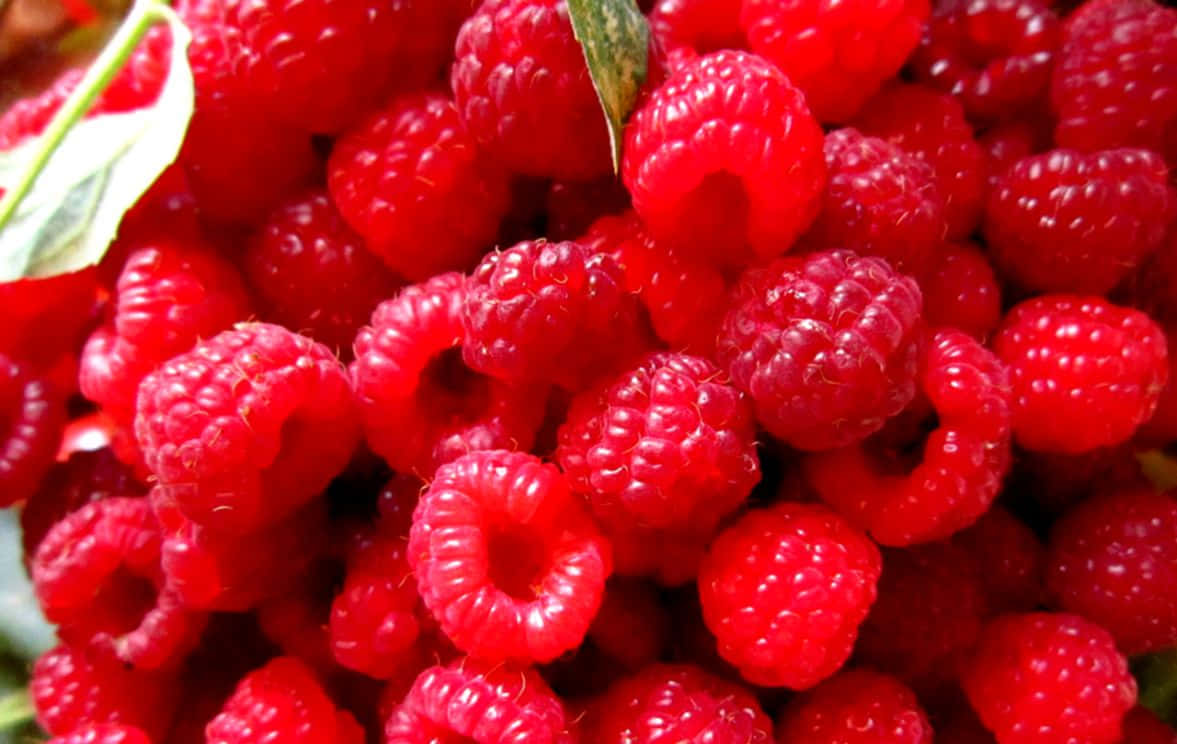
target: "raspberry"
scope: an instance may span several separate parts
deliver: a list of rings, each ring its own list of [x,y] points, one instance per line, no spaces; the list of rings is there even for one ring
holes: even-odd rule
[[[1085,155],[1072,150],[1059,149],[1017,161],[995,184],[986,207],[984,229],[990,253],[1003,272],[1030,290],[1102,294],[1112,289],[1150,254],[1162,245],[1169,226],[1177,215],[1177,190],[1168,185],[1168,170],[1162,158],[1145,150],[1108,150]]]
[[[617,664],[631,671],[636,671],[656,662],[661,655],[669,635],[671,617],[661,603],[659,594],[651,584],[627,579],[615,579],[608,582],[601,606],[588,632],[588,640]]]
[[[1056,117],[1055,140],[1058,146],[1088,151],[1127,146],[1147,148],[1165,157],[1172,166],[1177,166],[1177,89],[1171,83],[1177,75],[1177,10],[1148,1],[1130,2],[1087,2],[1068,19],[1051,86],[1051,101]]]
[[[1142,486],[1146,484],[1133,442],[1129,441],[1120,445],[1100,448],[1077,454],[1063,454],[1022,450],[1015,460],[1015,467],[1008,490],[1012,493],[1026,495],[1048,516],[1058,516],[1069,508],[1094,494],[1117,489],[1126,486]]]
[[[407,287],[395,298],[381,304],[372,317],[371,325],[362,329],[355,341],[356,359],[351,370],[368,444],[396,470],[430,477],[439,465],[471,451],[490,449],[530,449],[543,416],[545,395],[532,388],[515,385],[482,375],[463,364],[459,348],[467,337],[462,326],[461,314],[467,286],[461,274],[441,274],[424,283]]]
[[[855,669],[842,672],[801,697],[794,699],[785,710],[777,728],[777,741],[818,744],[932,744],[934,731],[913,692],[894,678],[865,669]]]
[[[545,198],[546,224],[546,234],[549,240],[556,241],[577,239],[597,221],[605,216],[626,212],[630,207],[630,197],[623,185],[614,177],[604,177],[589,182],[555,181],[549,185]]]
[[[435,666],[425,670],[417,678],[404,701],[386,721],[383,744],[429,744],[454,741],[483,742],[550,742],[554,744],[572,744],[574,740],[562,704],[533,669],[488,663],[471,658],[462,658],[446,667]]]
[[[1120,740],[1122,717],[1135,703],[1136,685],[1128,671],[1126,659],[1116,651],[1111,636],[1101,628],[1075,615],[1033,613],[1001,616],[987,625],[962,675],[962,685],[979,717],[1002,744],[1038,743],[1043,744],[1064,744],[1080,741],[1092,744],[1112,744]]]
[[[735,288],[732,303],[721,325],[716,355],[717,363],[730,372],[734,385],[751,395],[761,426],[794,447],[806,450],[828,449],[855,442],[880,429],[886,419],[899,413],[914,397],[919,350],[921,296],[915,281],[895,272],[885,261],[842,250],[801,257],[785,257],[766,267],[748,270]]]
[[[98,275],[94,269],[85,269],[77,272],[36,279],[26,279],[0,283],[0,305],[4,308],[6,322],[0,325],[0,354],[12,358],[20,358],[30,365],[48,368],[58,363],[64,355],[75,355],[80,341],[89,332],[98,309]],[[59,385],[63,392],[71,387]]]
[[[1177,362],[1177,354],[1169,357],[1169,380],[1161,392],[1155,411],[1151,418],[1138,429],[1134,441],[1146,446],[1150,445],[1162,448],[1177,439],[1177,370],[1173,369]],[[1177,348],[1177,328],[1170,327],[1166,332],[1166,340],[1167,348]]]
[[[617,575],[650,577],[663,586],[679,586],[695,579],[699,565],[706,551],[708,535],[694,535],[665,530],[636,529],[615,530],[609,536],[613,549],[614,567]]]
[[[1159,327],[1143,313],[1108,303],[1100,298],[1068,295],[1050,295],[1028,300],[1010,309],[994,341],[994,351],[1009,368],[1014,395],[1013,420],[1015,437],[1020,445],[1031,450],[1075,454],[1125,441],[1152,413],[1167,379],[1168,365],[1164,335]]]
[[[636,744],[671,741],[687,744],[766,744],[772,741],[772,724],[754,697],[740,686],[712,675],[695,666],[686,664],[652,664],[635,675],[617,683],[590,707],[582,740],[598,742],[632,742]]]
[[[559,434],[559,444],[555,456],[575,492],[585,497],[599,521],[612,531],[636,527],[675,530],[707,537],[724,517],[742,503],[760,478],[751,405],[745,395],[729,385],[724,374],[706,359],[681,354],[656,353],[600,388],[587,391],[575,399]]]
[[[824,195],[821,213],[806,239],[821,248],[846,248],[861,254],[882,257],[898,270],[917,277],[923,276],[934,262],[934,254],[942,242],[945,230],[944,208],[931,167],[916,157],[881,139],[864,136],[855,129],[838,129],[826,135],[824,149],[829,178]]]
[[[770,509],[751,511],[721,533],[712,544],[699,570],[698,588],[706,625],[717,637],[721,656],[737,667],[744,678],[758,685],[808,689],[838,671],[849,655],[859,628],[875,598],[881,566],[878,549],[862,534],[824,506],[784,502]]]
[[[667,78],[634,113],[626,129],[622,176],[637,212],[647,224],[654,238],[711,262],[739,266],[754,258],[770,258],[785,252],[816,217],[825,180],[821,131],[810,113],[803,96],[782,73],[761,57],[743,52],[723,51],[690,60],[672,70]]]
[[[866,104],[851,123],[864,134],[882,138],[914,155],[932,167],[937,187],[945,203],[945,216],[949,238],[958,240],[969,236],[978,224],[987,188],[987,166],[985,154],[974,138],[973,130],[966,120],[961,105],[951,96],[917,85],[894,84],[883,90]]]
[[[1133,744],[1177,744],[1177,732],[1153,713],[1142,706],[1138,705],[1131,709],[1124,719],[1123,726],[1124,735],[1122,740],[1125,744],[1129,742]]]
[[[0,506],[9,506],[25,499],[34,494],[42,478],[51,467],[64,423],[65,413],[63,404],[54,388],[34,369],[0,350],[0,420]]]
[[[464,131],[452,100],[437,93],[418,93],[396,99],[352,128],[336,143],[328,164],[328,187],[343,217],[368,242],[368,246],[394,271],[416,282],[443,271],[468,269],[491,244],[509,203],[508,175],[479,152],[471,136]]]
[[[608,543],[600,536],[586,509],[571,492],[562,473],[530,455],[501,451],[474,452],[441,467],[414,511],[408,551],[421,596],[447,636],[463,651],[487,659],[548,662],[579,645],[596,613],[611,566]]]
[[[1017,119],[996,125],[988,129],[977,139],[988,155],[989,186],[991,190],[998,179],[1014,164],[1023,159],[1050,149],[1051,145],[1050,123],[1045,115],[1036,114],[1024,119]]]
[[[1170,495],[1143,489],[1126,489],[1100,494],[1068,511],[1052,528],[1046,586],[1055,605],[1098,623],[1114,636],[1120,649],[1127,654],[1134,655],[1177,646],[1177,598],[1167,589],[1177,577],[1177,502]]]
[[[980,576],[991,608],[1002,611],[1031,611],[1039,605],[1042,593],[1047,551],[1034,533],[1002,506],[995,505],[971,527],[953,536],[953,542],[963,547],[978,563],[981,569]]]
[[[256,608],[257,623],[263,635],[284,655],[296,658],[318,675],[327,680],[338,671],[332,651],[328,623],[333,595],[342,579],[343,572],[340,563],[325,556],[312,562],[294,581],[290,582],[283,592],[264,601]]]
[[[574,36],[565,0],[484,0],[459,29],[450,81],[462,122],[477,144],[514,171],[533,176],[584,181],[607,172],[610,164],[608,133],[581,48]]]
[[[919,379],[922,391],[935,410],[935,429],[925,437],[922,460],[911,466],[906,461],[910,443],[897,451],[883,442],[811,455],[805,464],[807,475],[821,497],[884,545],[902,546],[944,538],[974,523],[995,499],[1011,464],[1011,395],[1005,366],[975,339],[956,330],[943,330],[933,334],[921,365]]]
[[[341,354],[348,354],[355,335],[379,302],[393,295],[401,284],[367,248],[362,239],[347,226],[324,191],[315,190],[289,200],[272,213],[250,243],[243,258],[243,271],[262,306],[266,318],[310,336]]]
[[[621,270],[610,256],[592,253],[583,245],[571,241],[556,243],[524,241],[507,250],[488,254],[469,278],[463,309],[464,340],[462,357],[469,367],[508,382],[551,382],[572,391],[582,389],[593,380],[618,369],[646,349],[646,336],[639,320],[636,298],[626,290]]]
[[[739,4],[723,0],[659,0],[649,14],[650,33],[663,51],[668,54],[684,48],[699,54],[705,54],[726,49],[747,49],[747,41],[739,22]]]
[[[887,79],[895,75],[920,39],[921,27],[930,13],[928,0],[893,0],[887,3],[861,2],[834,5],[808,0],[783,4],[774,0],[743,0],[741,22],[753,50],[773,61],[804,93],[814,114],[823,122],[847,122]]]
[[[986,340],[1001,321],[1001,289],[989,261],[972,243],[946,245],[941,248],[931,270],[921,285],[924,302],[924,316],[927,326],[933,329],[945,327],[958,329],[981,341]]]
[[[979,120],[1003,118],[1038,103],[1047,91],[1056,52],[1061,42],[1061,24],[1047,3],[1036,0],[953,0],[937,6],[924,32],[923,39],[910,60],[910,67],[916,79],[958,98],[969,116]]]
[[[191,352],[173,358],[143,380],[139,390],[136,434],[148,465],[160,481],[161,497],[175,501],[190,519],[217,529],[244,531],[277,521],[318,494],[348,461],[359,436],[353,395],[343,367],[325,347],[276,325],[243,323],[196,346]]]
[[[51,739],[47,744],[151,744],[150,740],[142,730],[136,727],[119,724],[87,724],[66,735]]]

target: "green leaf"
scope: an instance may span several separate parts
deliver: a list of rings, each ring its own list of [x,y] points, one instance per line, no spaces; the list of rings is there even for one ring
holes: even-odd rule
[[[1177,461],[1160,450],[1151,450],[1137,453],[1136,457],[1146,478],[1159,490],[1165,491],[1177,488]]]
[[[1139,702],[1157,715],[1171,724],[1177,723],[1177,650],[1169,650],[1139,657],[1133,660],[1133,670],[1139,686]]]
[[[137,16],[126,21],[138,23],[138,37],[159,18],[166,18],[172,30],[171,68],[155,105],[126,113],[102,115],[72,123],[0,233],[0,282],[49,276],[74,271],[98,263],[115,237],[122,218],[178,155],[193,109],[193,80],[186,53],[192,35],[168,8],[147,2]],[[12,189],[36,169],[47,145],[40,137],[0,155],[0,185]],[[113,55],[115,65],[123,62]],[[125,37],[138,40],[129,32]]]
[[[614,172],[619,170],[624,124],[636,101],[640,87],[647,77],[649,26],[634,0],[567,0],[574,33],[580,43],[609,128]]]
[[[16,511],[12,509],[0,510],[0,662],[9,655],[30,661],[55,644],[55,631],[44,618],[35,597],[22,560],[21,529]]]

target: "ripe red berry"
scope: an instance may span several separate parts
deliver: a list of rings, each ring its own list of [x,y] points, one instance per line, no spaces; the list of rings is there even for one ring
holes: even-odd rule
[[[614,531],[608,535],[612,544],[615,572],[621,576],[650,577],[661,585],[671,587],[683,585],[695,579],[699,565],[707,548],[707,539],[710,535],[698,535],[666,530],[634,528]]]
[[[47,744],[151,744],[151,741],[143,731],[137,727],[120,724],[103,723],[99,724],[86,724],[65,735],[51,739]]]
[[[932,329],[947,327],[965,332],[984,342],[997,327],[1001,319],[1001,290],[993,269],[985,255],[971,243],[943,245],[929,273],[923,279],[921,286],[924,302],[924,316],[926,325]]]
[[[31,496],[52,464],[65,419],[64,406],[53,386],[31,367],[0,350],[0,418],[0,506],[10,506]]]
[[[963,547],[980,566],[980,576],[991,608],[996,611],[1029,611],[1039,606],[1043,593],[1043,585],[1047,556],[1045,547],[1030,528],[1000,505],[995,505],[971,527],[955,535],[952,542]]]
[[[685,49],[698,54],[705,54],[726,49],[747,49],[747,42],[740,24],[740,3],[724,0],[659,0],[648,15],[651,34],[664,53],[668,54]]]
[[[899,681],[889,676],[865,669],[855,669],[842,672],[791,702],[782,714],[777,729],[777,740],[783,742],[803,742],[811,744],[932,744],[933,730],[914,693]]]
[[[1124,717],[1123,728],[1124,734],[1121,742],[1135,744],[1177,744],[1177,731],[1159,718],[1151,711],[1138,704]]]

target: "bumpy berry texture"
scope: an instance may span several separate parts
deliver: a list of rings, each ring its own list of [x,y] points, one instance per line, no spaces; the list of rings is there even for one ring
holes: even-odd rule
[[[392,271],[417,282],[443,271],[468,269],[491,244],[509,205],[508,175],[501,167],[488,160],[462,126],[453,102],[441,94],[429,92],[402,96],[354,126],[336,143],[328,164],[328,187],[342,215]]]
[[[659,0],[648,15],[651,33],[664,53],[670,54],[683,49],[702,54],[728,49],[743,49],[748,46],[740,23],[739,3],[726,0]]]
[[[151,744],[151,741],[143,731],[137,727],[118,724],[87,724],[66,735],[51,739],[48,744]]]
[[[575,39],[565,0],[484,0],[471,17],[466,20],[458,34],[450,80],[461,120],[478,145],[516,172],[539,177],[582,180],[607,173],[610,163],[608,133],[582,51]]]
[[[472,453],[439,468],[415,510],[408,549],[421,597],[456,647],[481,658],[524,662],[548,662],[580,644],[599,606],[611,565],[608,543],[600,535],[586,508],[572,492],[562,473],[530,455],[498,450]]]
[[[804,695],[793,700],[785,710],[777,728],[777,741],[815,744],[932,744],[933,729],[913,692],[896,679],[870,670],[855,669],[842,672]]]
[[[886,80],[896,74],[919,41],[921,28],[930,11],[928,0],[890,0],[884,3],[860,2],[832,5],[811,0],[783,3],[772,0],[742,0],[741,21],[752,49],[774,62],[804,93],[814,114],[823,122],[847,122]]]
[[[966,332],[981,341],[985,341],[1001,322],[1001,289],[993,269],[985,255],[972,244],[956,244],[942,247],[931,270],[921,283],[924,305],[925,324],[932,329],[947,327]]]
[[[34,369],[0,350],[0,431],[0,505],[9,506],[27,498],[35,492],[42,478],[52,465],[65,417],[64,406],[53,386]]]
[[[543,417],[545,398],[542,390],[502,381],[476,372],[461,361],[461,346],[466,337],[462,322],[462,310],[466,297],[466,280],[460,274],[452,273],[437,275],[426,282],[405,288],[398,296],[381,304],[355,340],[356,361],[350,366],[368,445],[395,469],[428,477],[441,465],[471,451],[491,449],[530,449]]]
[[[797,449],[822,450],[851,444],[882,428],[886,419],[899,413],[914,398],[919,355],[921,296],[915,281],[894,271],[884,260],[842,250],[796,258],[788,257],[745,273],[734,290],[732,303],[722,323],[717,344],[716,361],[729,372],[734,384],[751,396],[761,426]]]
[[[1083,154],[1073,150],[1059,149],[1019,160],[995,182],[985,210],[984,231],[990,254],[1003,273],[1028,290],[1101,294],[1108,292],[1162,245],[1177,213],[1177,190],[1168,184],[1168,168],[1160,156],[1142,149],[1119,149]]]
[[[1098,297],[1048,295],[1023,302],[1009,311],[994,341],[994,351],[1008,367],[1013,393],[1014,436],[1020,445],[1031,450],[1074,454],[1123,442],[1151,416],[1168,376],[1168,364],[1165,338],[1160,328],[1144,313],[1110,304]]]
[[[1033,613],[1008,615],[997,618],[987,625],[962,675],[962,685],[981,720],[1001,744],[1068,744],[1079,741],[1095,744],[1113,744],[1120,741],[1123,717],[1136,701],[1136,685],[1128,671],[1126,659],[1116,649],[1111,636],[1100,627],[1075,615]]]
[[[136,435],[147,463],[160,482],[160,499],[175,501],[190,520],[219,529],[242,531],[277,521],[318,494],[346,464],[356,444],[359,430],[353,395],[344,370],[327,348],[278,326],[252,322],[238,326],[197,345],[193,350],[170,360],[143,380],[139,390]]]
[[[570,390],[579,390],[601,376],[617,370],[645,350],[647,340],[636,297],[625,288],[623,273],[611,256],[593,253],[585,246],[575,242],[524,241],[504,251],[488,254],[468,279],[463,307],[463,358],[469,367],[510,383],[553,383]]]
[[[879,551],[865,536],[827,508],[819,505],[782,503],[770,509],[751,511],[717,536],[700,568],[698,585],[705,623],[718,639],[720,656],[737,667],[744,678],[758,685],[808,689],[834,673],[848,659],[860,625],[874,600],[881,567]]]
[[[1112,634],[1123,653],[1134,655],[1177,646],[1177,600],[1167,588],[1177,579],[1177,499],[1145,488],[1100,494],[1070,510],[1054,525],[1049,547],[1047,587],[1054,604],[1098,623]]]
[[[636,209],[654,238],[714,263],[741,266],[753,258],[769,258],[785,252],[816,217],[825,180],[821,130],[810,113],[803,95],[782,73],[761,57],[739,51],[722,51],[687,61],[671,70],[667,78],[634,113],[626,129],[622,176]]]

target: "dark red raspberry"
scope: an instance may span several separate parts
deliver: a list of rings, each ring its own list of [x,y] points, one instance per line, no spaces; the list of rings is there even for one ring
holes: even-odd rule
[[[1000,123],[986,130],[978,139],[979,143],[987,153],[989,161],[988,167],[989,185],[991,190],[995,183],[1013,164],[1032,155],[1043,152],[1051,148],[1052,140],[1050,129],[1051,123],[1046,115],[1036,113],[1024,118]]]
[[[1137,704],[1125,717],[1123,723],[1123,744],[1177,744],[1177,731],[1156,716],[1153,712]]]
[[[81,341],[90,330],[100,308],[98,274],[95,269],[84,269],[76,272],[35,279],[26,279],[0,283],[0,307],[4,308],[5,323],[0,324],[0,353],[8,357],[19,358],[35,367],[50,368],[58,364],[64,356],[76,354]],[[56,384],[62,393],[73,390],[77,375],[69,386]]]
[[[284,591],[262,602],[255,611],[258,627],[267,640],[283,655],[296,658],[322,679],[331,679],[339,670],[332,653],[328,624],[331,602],[343,575],[341,562],[325,556],[310,564],[296,580],[287,584]]]
[[[609,255],[592,253],[586,246],[575,242],[524,241],[507,250],[489,253],[469,278],[463,309],[463,359],[471,368],[509,382],[551,382],[572,391],[582,389],[592,381],[617,370],[645,350],[647,338],[638,313],[637,298],[625,288],[621,270]]]
[[[684,48],[699,54],[705,54],[726,49],[747,49],[747,41],[740,25],[739,4],[725,0],[659,0],[649,14],[649,22],[651,33],[663,52],[668,54]]]
[[[754,258],[769,258],[785,252],[816,217],[825,180],[821,130],[810,113],[803,95],[777,68],[759,56],[737,51],[722,51],[689,60],[677,67],[634,113],[627,127],[622,174],[635,208],[656,239],[713,263],[741,267]]]
[[[825,506],[782,502],[773,508],[748,512],[714,540],[699,570],[698,585],[705,623],[718,639],[720,656],[737,667],[744,678],[758,685],[808,689],[836,672],[849,656],[860,626],[874,600],[881,567],[878,549],[862,534]]]
[[[1017,161],[994,185],[986,207],[984,229],[990,254],[1003,272],[1024,287],[1036,291],[1102,294],[1108,292],[1162,244],[1177,212],[1177,190],[1168,184],[1168,169],[1162,158],[1146,150],[1122,149],[1083,154],[1075,151],[1059,149]]]
[[[468,269],[491,244],[509,204],[508,174],[481,154],[471,137],[464,131],[452,100],[438,93],[418,93],[396,99],[346,133],[336,144],[328,165],[328,186],[341,214],[390,268],[411,280],[420,281],[442,271]]]
[[[1126,146],[1148,148],[1165,157],[1171,166],[1177,166],[1177,90],[1171,83],[1177,75],[1177,10],[1148,1],[1106,2],[1088,1],[1068,19],[1051,86],[1051,101],[1057,120],[1054,139],[1059,146],[1088,151]]]
[[[47,744],[151,744],[151,740],[147,736],[140,728],[121,724],[101,723],[103,724],[87,724],[65,735],[51,739]]]
[[[637,529],[612,531],[609,537],[613,547],[614,569],[619,576],[650,577],[663,586],[679,586],[695,579],[699,565],[706,551],[708,537],[664,530]]]
[[[922,25],[928,17],[930,9],[928,0],[894,0],[885,4],[863,1],[832,5],[814,0],[784,3],[773,0],[743,0],[741,22],[753,50],[770,59],[802,89],[816,117],[823,122],[847,122],[886,80],[896,74],[919,41]]]
[[[610,161],[608,132],[582,51],[574,36],[565,0],[484,0],[459,30],[450,80],[462,122],[479,145],[514,171],[531,176],[583,180],[607,173]]]
[[[480,658],[545,663],[580,644],[598,609],[611,564],[608,543],[601,537],[586,508],[571,492],[562,473],[531,455],[496,450],[472,453],[440,467],[414,512],[408,550],[421,596],[455,646]]]
[[[1113,744],[1120,741],[1122,719],[1136,700],[1136,685],[1128,670],[1126,659],[1116,651],[1112,637],[1100,627],[1075,615],[1033,613],[1001,616],[988,624],[962,675],[962,685],[979,717],[1002,744],[1074,744]]]
[[[214,528],[244,531],[277,521],[318,494],[347,463],[357,443],[359,428],[352,391],[344,369],[327,348],[278,326],[254,323],[239,325],[196,346],[193,350],[170,360],[143,380],[139,390],[136,434],[147,463],[159,480],[162,499],[175,501],[189,519]]]
[[[609,581],[601,606],[588,632],[588,640],[614,663],[630,671],[636,671],[656,662],[666,647],[670,631],[671,616],[663,606],[661,598],[655,587],[648,583],[627,579],[614,579]]]
[[[855,669],[842,672],[805,694],[793,700],[782,714],[777,727],[777,740],[783,742],[803,742],[812,744],[933,744],[933,730],[914,693],[899,681],[887,675],[864,669]]]
[[[1090,450],[1077,454],[1063,454],[1023,450],[1018,453],[1008,489],[1011,493],[1026,495],[1048,516],[1058,516],[1076,504],[1093,495],[1126,487],[1143,486],[1147,484],[1132,440],[1122,444]]]
[[[693,665],[685,664],[666,665],[654,663],[633,676],[620,681],[589,707],[582,739],[587,742],[649,744],[665,741],[687,744],[767,744],[772,741],[772,724],[753,695],[739,685],[712,675]]]
[[[809,244],[822,249],[846,248],[859,254],[885,258],[894,268],[918,278],[924,276],[934,263],[945,233],[944,203],[935,182],[935,174],[929,165],[894,145],[875,137],[868,137],[853,129],[845,128],[826,134],[824,149],[829,178],[824,194],[821,213],[805,240]]]
[[[1121,490],[1097,495],[1067,512],[1052,528],[1047,571],[1047,587],[1054,605],[1098,623],[1114,636],[1119,647],[1125,654],[1134,655],[1177,646],[1177,598],[1169,589],[1177,579],[1177,499],[1145,488]]]
[[[33,368],[0,350],[0,506],[10,506],[33,495],[42,479],[52,465],[65,421],[65,408],[55,388]]]
[[[630,209],[630,200],[628,192],[617,178],[609,176],[586,182],[566,181],[554,181],[548,185],[545,199],[546,223],[545,233],[550,241],[573,240],[580,237],[598,220],[607,215],[620,214]]]
[[[1000,505],[995,505],[972,526],[953,537],[953,542],[963,547],[979,564],[981,581],[984,587],[990,607],[997,611],[1030,611],[1038,606],[1042,597],[1046,557],[1046,549],[1029,527]]]
[[[1177,368],[1177,353],[1168,357],[1169,372],[1168,381],[1161,393],[1154,413],[1151,418],[1138,429],[1134,441],[1146,447],[1150,446],[1162,448],[1177,439]],[[1177,349],[1177,327],[1170,327],[1166,333],[1167,348]]]
[[[970,235],[978,224],[985,198],[988,178],[986,156],[974,138],[973,130],[966,120],[961,105],[950,95],[917,85],[894,84],[881,91],[865,105],[852,124],[865,134],[882,138],[909,152],[929,164],[935,172],[937,187],[945,203],[945,215],[949,238],[962,239]]]
[[[463,276],[450,272],[404,289],[397,297],[381,304],[355,340],[356,360],[350,368],[369,445],[396,470],[430,478],[438,466],[468,452],[489,449],[530,449],[542,420],[546,395],[541,391],[488,377],[465,366],[460,355],[466,334],[461,323],[467,284]]]
[[[919,385],[935,412],[935,428],[924,438],[922,459],[910,464],[911,442],[903,441],[899,451],[887,442],[873,442],[809,456],[804,466],[810,481],[821,496],[883,545],[900,546],[942,539],[972,524],[985,512],[996,497],[1011,463],[1011,396],[1007,372],[1001,361],[971,336],[948,328],[932,335],[919,372]]]
[[[1015,437],[1020,445],[1031,450],[1075,454],[1126,441],[1140,424],[1148,420],[1167,381],[1168,363],[1163,331],[1143,313],[1111,304],[1100,298],[1066,295],[1049,295],[1025,301],[1009,311],[994,341],[994,350],[1008,367],[1014,395],[1013,420]]]
[[[853,443],[880,429],[886,419],[899,413],[914,398],[919,354],[921,296],[915,281],[894,271],[884,260],[842,250],[799,257],[785,257],[764,268],[752,268],[740,279],[718,337],[716,359],[730,373],[734,384],[751,395],[761,426],[794,447],[806,450],[828,449]]]
[[[586,498],[598,520],[609,530],[652,528],[695,534],[705,541],[722,519],[742,503],[760,478],[755,424],[749,400],[712,363],[700,357],[659,352],[646,357],[637,366],[574,400],[560,432],[555,456],[575,492]]]
[[[909,65],[916,79],[951,94],[960,100],[969,116],[979,120],[1005,118],[1039,102],[1048,88],[1055,55],[1062,38],[1061,24],[1048,3],[1037,0],[950,0],[937,5]]]
[[[572,744],[576,740],[569,729],[570,723],[558,698],[535,671],[529,668],[489,663],[471,658],[461,658],[447,667],[433,666],[419,675],[404,701],[386,721],[383,744],[440,744],[444,742],[542,742],[554,744]]]
[[[967,243],[942,246],[931,270],[921,283],[924,305],[925,324],[932,329],[947,327],[961,330],[984,342],[997,327],[1001,319],[1001,289],[989,261],[975,245]]]

